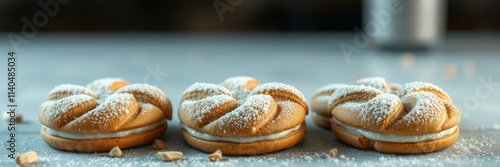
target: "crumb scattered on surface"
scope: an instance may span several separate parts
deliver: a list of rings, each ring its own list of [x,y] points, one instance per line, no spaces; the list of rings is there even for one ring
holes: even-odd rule
[[[222,158],[222,153],[220,149],[219,149],[213,153],[208,155],[209,160],[213,162],[216,161],[220,161]]]
[[[122,152],[120,148],[117,146],[113,147],[109,152],[109,156],[112,157],[120,157],[122,156]]]
[[[338,149],[337,148],[333,148],[333,149],[329,151],[329,156],[332,157],[337,157],[338,153]]]

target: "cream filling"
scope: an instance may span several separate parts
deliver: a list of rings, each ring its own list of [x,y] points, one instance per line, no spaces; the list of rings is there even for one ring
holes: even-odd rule
[[[151,130],[166,123],[165,120],[163,120],[158,122],[148,125],[133,129],[119,131],[115,132],[105,133],[79,133],[65,132],[52,129],[45,126],[46,130],[47,133],[53,136],[57,136],[70,139],[76,139],[80,140],[89,139],[96,139],[111,138],[115,138],[127,136],[127,135],[139,133]]]
[[[328,122],[330,122],[331,117],[327,116],[324,116],[315,112],[311,112],[311,116],[319,120],[328,124]]]
[[[187,126],[182,123],[180,123],[181,128],[191,135],[197,138],[210,141],[223,141],[239,143],[247,143],[266,140],[275,140],[283,137],[299,129],[301,125],[301,124],[290,129],[279,132],[269,134],[265,135],[255,136],[235,137],[231,136],[219,136],[200,132],[191,128]]]
[[[347,125],[339,121],[334,118],[331,119],[332,123],[336,124],[344,128],[348,131],[355,134],[360,135],[373,140],[389,142],[396,142],[400,143],[413,142],[419,142],[438,139],[451,134],[454,132],[457,127],[458,126],[455,126],[449,129],[438,132],[432,133],[413,135],[396,134],[384,133],[376,132],[362,129]]]

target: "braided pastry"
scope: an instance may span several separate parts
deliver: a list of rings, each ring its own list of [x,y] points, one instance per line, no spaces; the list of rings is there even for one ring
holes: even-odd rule
[[[116,146],[123,148],[128,148],[148,143],[157,138],[161,137],[166,130],[167,126],[165,119],[171,119],[172,113],[171,105],[167,96],[159,88],[145,84],[136,84],[130,85],[122,79],[114,78],[106,78],[93,81],[85,87],[76,85],[66,84],[56,86],[49,94],[46,102],[41,105],[38,116],[40,121],[43,125],[41,129],[41,136],[45,142],[56,148],[65,150],[86,152],[107,151]]]
[[[443,149],[451,145],[458,137],[459,131],[457,126],[460,120],[460,112],[453,104],[451,100],[447,94],[439,88],[431,84],[422,82],[412,82],[405,85],[394,94],[382,91],[391,89],[380,89],[364,86],[349,86],[338,89],[332,95],[328,102],[328,109],[332,117],[332,123],[331,128],[334,134],[341,140],[349,144],[359,148],[366,149],[372,148],[380,152],[405,154],[431,152]]]
[[[317,125],[326,129],[331,129],[331,115],[327,109],[328,101],[332,94],[338,89],[349,85],[343,84],[330,84],[320,88],[316,90],[311,100],[311,107],[312,111],[311,118]],[[389,93],[393,93],[398,90],[399,90],[400,86],[394,83],[389,84],[384,78],[380,77],[370,77],[368,78],[362,78],[355,81],[354,85],[360,85],[369,86],[377,89],[381,91]]]
[[[187,142],[194,147],[207,152],[213,152],[219,149],[225,154],[232,155],[250,155],[267,153],[291,147],[303,139],[306,131],[306,126],[304,119],[308,111],[307,103],[303,96],[303,94],[293,87],[282,83],[268,83],[260,85],[258,81],[250,77],[234,77],[227,79],[219,85],[204,83],[195,83],[186,89],[181,99],[178,114],[181,124],[183,137]]]

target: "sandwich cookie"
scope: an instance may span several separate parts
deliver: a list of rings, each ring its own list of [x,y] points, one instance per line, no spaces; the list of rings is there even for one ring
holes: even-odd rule
[[[331,129],[338,138],[346,143],[358,148],[365,149],[374,149],[380,152],[387,153],[408,154],[432,152],[446,148],[455,142],[458,137],[459,133],[458,123],[460,122],[460,112],[453,104],[450,98],[446,93],[436,86],[428,83],[420,82],[412,82],[405,85],[394,93],[388,93],[383,91],[379,88],[361,85],[356,85],[344,87],[339,89],[334,92],[328,102],[328,110],[332,116],[331,123]]]
[[[308,108],[307,103],[302,93],[292,86],[280,83],[268,83],[260,85],[258,81],[250,77],[235,77],[227,79],[219,85],[207,83],[196,83],[192,85],[185,90],[181,99],[178,114],[181,124],[183,137],[187,143],[196,148],[208,152],[213,152],[219,149],[225,154],[232,155],[251,155],[267,153],[276,151],[291,147],[301,141],[305,135],[306,131],[306,125],[304,119],[308,112]]]

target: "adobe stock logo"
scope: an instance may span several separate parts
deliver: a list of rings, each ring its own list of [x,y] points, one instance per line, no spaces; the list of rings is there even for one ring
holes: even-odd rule
[[[155,82],[152,84],[151,85],[157,86],[163,82],[163,78],[165,78],[170,74],[166,72],[162,72],[160,69],[160,65],[157,64],[155,70],[154,70],[149,66],[145,67],[145,68],[148,73],[143,79],[143,83],[149,83],[150,79],[153,78]]]
[[[59,11],[61,5],[68,4],[70,0],[41,0],[37,2],[42,9],[32,15],[31,19],[22,16],[21,20],[23,23],[21,34],[18,34],[11,32],[7,34],[7,38],[9,39],[11,46],[13,50],[18,50],[21,44],[28,44],[29,40],[35,37],[38,33],[38,28],[41,28],[47,25],[49,21],[49,17],[55,17]]]
[[[466,118],[470,117],[471,113],[471,112],[475,111],[480,108],[479,107],[482,100],[483,101],[489,99],[494,92],[495,92],[497,87],[500,87],[500,82],[496,81],[498,82],[493,81],[493,75],[489,74],[487,78],[480,76],[476,79],[481,83],[474,88],[474,92],[473,96],[472,94],[466,97],[462,102],[462,103],[456,105],[461,111],[463,117]]]
[[[236,6],[240,5],[243,1],[244,0],[227,0],[227,3],[221,2],[221,0],[214,0],[213,3],[212,3],[216,12],[219,17],[220,21],[224,21],[224,17],[223,14],[227,11],[232,12]]]
[[[353,39],[353,44],[345,42],[340,42],[339,47],[348,63],[352,62],[351,61],[351,57],[356,54],[360,54],[364,48],[368,47],[371,42],[373,37],[376,33],[389,25],[392,19],[392,15],[396,15],[402,12],[404,8],[399,0],[394,0],[386,3],[385,9],[377,11],[371,10],[370,14],[374,19],[369,21],[364,25],[364,31],[358,27],[354,27],[354,30],[356,33]]]

